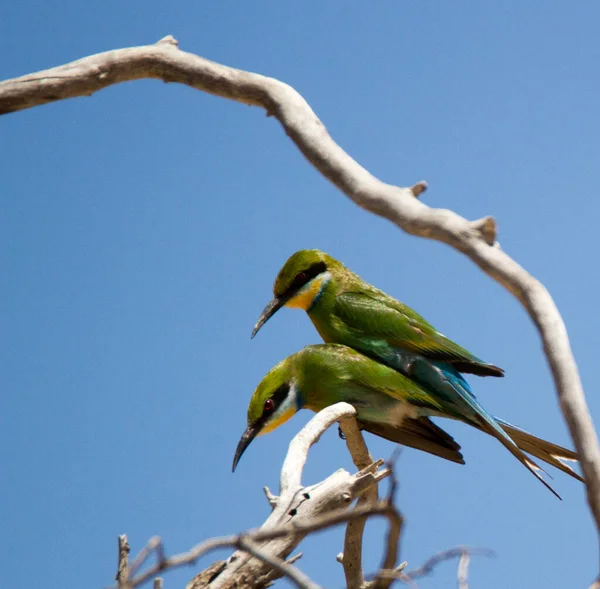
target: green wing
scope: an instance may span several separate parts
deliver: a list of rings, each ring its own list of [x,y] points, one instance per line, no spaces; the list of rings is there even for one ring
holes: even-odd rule
[[[349,347],[339,344],[320,344],[305,347],[299,354],[310,355],[312,370],[305,370],[302,374],[306,391],[314,391],[319,393],[309,403],[310,408],[318,411],[331,403],[332,398],[338,401],[344,400],[359,407],[366,406],[379,409],[382,415],[393,404],[400,401],[425,410],[429,413],[442,414],[454,418],[454,406],[438,395],[433,395],[416,381],[382,363],[368,357]]]
[[[458,371],[485,376],[503,376],[503,369],[486,363],[443,335],[413,310],[378,289],[370,291],[341,293],[336,298],[334,314],[359,336],[365,335],[386,340],[390,345],[423,355],[429,359],[448,362]]]
[[[425,411],[452,417],[451,409],[439,399],[433,396],[416,382],[383,364],[377,362],[347,347],[334,344],[324,346],[313,346],[317,353],[324,352],[322,360],[334,368],[336,376],[334,383],[343,393],[335,396],[354,405],[359,412],[359,423],[362,429],[391,441],[427,452],[451,461],[464,464],[459,444],[447,433],[423,415],[406,416],[399,424],[387,423],[384,416],[398,400]]]

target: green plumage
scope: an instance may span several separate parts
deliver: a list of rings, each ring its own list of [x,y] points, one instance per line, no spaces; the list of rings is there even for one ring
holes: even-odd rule
[[[460,372],[471,373],[483,376],[503,376],[503,370],[480,359],[439,332],[414,310],[366,282],[334,258],[318,250],[301,250],[290,257],[275,280],[274,293],[276,297],[284,296],[292,289],[297,277],[318,264],[322,264],[331,276],[311,307],[307,310],[310,318],[325,342],[342,343],[367,353],[390,355],[397,348],[422,355],[428,359],[447,362]]]
[[[391,441],[423,451],[457,463],[464,464],[459,444],[448,434],[430,420],[430,416],[446,417],[464,422],[497,438],[541,481],[556,494],[552,488],[540,477],[538,466],[523,453],[526,452],[556,467],[579,480],[584,480],[563,461],[577,461],[577,455],[571,451],[532,435],[514,426],[500,420],[503,435],[511,442],[508,446],[493,429],[484,427],[478,417],[465,415],[441,401],[416,382],[393,369],[343,345],[333,344],[320,344],[306,347],[278,364],[265,376],[254,392],[248,408],[248,427],[238,447],[233,468],[250,441],[263,430],[270,431],[302,407],[317,412],[342,400],[356,407],[358,421],[362,429]]]

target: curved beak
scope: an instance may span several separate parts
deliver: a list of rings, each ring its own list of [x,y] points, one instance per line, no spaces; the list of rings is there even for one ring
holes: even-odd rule
[[[263,311],[255,325],[251,335],[251,339],[253,338],[263,325],[267,322],[269,318],[273,315],[283,306],[284,306],[288,299],[285,297],[275,297],[269,302]]]
[[[242,436],[238,444],[234,457],[233,461],[232,472],[234,472],[241,457],[244,452],[249,445],[259,432],[259,428],[249,425]]]

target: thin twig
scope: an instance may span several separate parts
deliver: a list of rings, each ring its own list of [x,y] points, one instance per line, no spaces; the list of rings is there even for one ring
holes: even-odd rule
[[[436,553],[425,561],[420,567],[406,571],[402,574],[410,579],[414,579],[424,577],[432,573],[435,567],[442,562],[454,558],[461,557],[465,554],[472,556],[479,555],[488,557],[492,557],[496,554],[492,550],[485,548],[472,548],[464,546],[460,546]]]
[[[159,546],[162,547],[162,543],[160,537],[154,535],[147,543],[145,547],[140,551],[129,568],[129,576],[134,577],[137,572],[143,565],[151,554],[157,550]],[[157,554],[157,559],[160,563],[160,558]]]

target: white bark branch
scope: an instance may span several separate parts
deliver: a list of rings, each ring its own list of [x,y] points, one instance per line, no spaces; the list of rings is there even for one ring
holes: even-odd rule
[[[521,302],[538,329],[554,380],[561,408],[580,458],[587,485],[587,499],[600,532],[600,449],[564,324],[553,300],[543,285],[500,249],[495,241],[496,223],[491,217],[471,222],[448,210],[429,208],[415,198],[427,185],[421,182],[408,189],[382,183],[361,166],[333,141],[326,129],[303,98],[290,86],[274,79],[224,66],[179,50],[173,37],[166,37],[156,44],[111,51],[87,57],[65,65],[0,83],[0,115],[62,99],[89,95],[113,84],[144,78],[153,78],[185,84],[194,88],[243,103],[261,107],[278,119],[287,134],[315,167],[359,206],[389,220],[408,233],[446,243],[466,255],[486,273],[509,291]]]
[[[129,557],[130,547],[126,534],[121,534],[118,539],[118,560],[117,573],[115,577],[118,589],[129,589],[129,579],[130,575],[129,562]]]
[[[457,577],[458,589],[469,589],[468,584],[468,572],[470,561],[470,556],[469,552],[465,551],[461,556],[458,567],[457,572]]]
[[[362,539],[367,517],[348,522],[346,529],[343,554],[338,559],[343,564],[346,583],[346,589],[360,589],[365,583],[362,564]],[[353,459],[354,465],[360,470],[368,467],[373,461],[356,422],[355,418],[345,418],[340,420],[340,427],[344,435],[348,449]],[[378,489],[376,484],[366,490],[358,499],[357,506],[374,505],[378,500]]]

